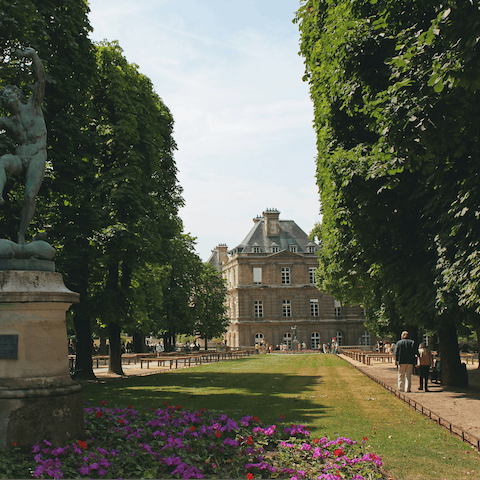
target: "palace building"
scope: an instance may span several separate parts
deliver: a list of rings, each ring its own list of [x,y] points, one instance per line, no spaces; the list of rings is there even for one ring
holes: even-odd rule
[[[320,247],[309,239],[306,233],[292,220],[281,220],[277,209],[268,209],[255,219],[253,227],[241,244],[231,250],[224,244],[220,244],[213,250],[208,262],[216,266],[226,280],[228,292],[227,302],[230,323],[226,336],[227,345],[231,347],[250,347],[258,343],[267,343],[274,346],[284,344],[290,349],[295,339],[310,349],[317,349],[319,345],[330,342],[335,336],[339,345],[368,345],[376,341],[364,327],[364,316],[360,306],[343,305],[328,294],[318,290],[315,285],[315,271],[318,266],[316,252]]]

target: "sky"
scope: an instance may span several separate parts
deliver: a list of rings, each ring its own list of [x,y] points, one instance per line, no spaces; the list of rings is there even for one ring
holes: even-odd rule
[[[178,149],[175,153],[179,182],[183,189],[184,206],[179,213],[186,232],[197,238],[196,251],[205,262],[218,244],[224,243],[233,248],[241,243],[253,226],[253,219],[268,208],[280,210],[280,219],[293,219],[307,234],[320,219],[318,190],[315,181],[315,136],[313,126],[313,108],[307,84],[302,81],[304,70],[303,58],[299,56],[299,27],[292,22],[300,0],[89,0],[90,10],[89,19],[94,30],[90,36],[93,41],[118,41],[128,61],[137,65],[140,72],[150,78],[157,93],[172,113],[175,123],[174,136]]]

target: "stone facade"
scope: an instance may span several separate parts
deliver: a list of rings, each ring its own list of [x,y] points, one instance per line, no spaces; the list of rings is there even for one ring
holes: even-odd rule
[[[300,344],[305,343],[308,348],[318,348],[318,344],[329,343],[335,336],[341,345],[355,345],[372,343],[377,340],[367,332],[363,324],[364,320],[361,307],[341,304],[329,295],[318,290],[315,286],[314,272],[319,262],[315,253],[319,248],[292,220],[280,220],[278,210],[266,210],[261,217],[254,218],[254,227],[240,245],[230,251],[225,244],[218,245],[208,260],[221,271],[227,282],[228,292],[228,314],[231,322],[225,338],[229,347],[251,347],[263,341],[274,346],[284,343],[291,348],[295,335]]]

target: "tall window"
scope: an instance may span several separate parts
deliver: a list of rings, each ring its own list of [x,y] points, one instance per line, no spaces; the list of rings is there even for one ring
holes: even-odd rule
[[[253,283],[257,285],[260,284],[262,284],[262,268],[260,267],[254,267],[253,270]]]
[[[285,285],[290,284],[290,268],[288,267],[282,267],[281,271],[282,275],[282,284]]]
[[[309,278],[310,284],[315,284],[315,275],[316,267],[309,267]]]
[[[272,252],[274,253],[278,253],[279,251],[279,247],[277,246],[273,246],[272,248]]]
[[[297,253],[298,247],[295,245],[290,245],[290,252],[295,253]]]
[[[364,345],[369,346],[370,344],[370,334],[368,331],[364,331],[361,338],[361,345]]]
[[[286,317],[291,317],[291,301],[289,300],[283,300],[283,316]]]
[[[334,315],[336,316],[340,316],[342,315],[342,311],[341,302],[334,300]]]
[[[260,253],[260,247],[258,246],[254,246],[253,249],[253,253]]]
[[[311,335],[311,348],[314,349],[318,349],[319,347],[321,338],[320,333],[316,332],[313,332]]]
[[[263,317],[263,302],[261,301],[254,301],[254,317],[258,318]]]
[[[318,299],[310,299],[310,309],[311,317],[319,317],[319,303]]]
[[[254,339],[255,344],[261,344],[264,339],[264,334],[262,333],[256,333]]]
[[[315,253],[315,247],[313,246],[308,246],[307,248],[307,252],[310,253]]]
[[[289,332],[285,332],[283,336],[283,342],[289,350],[290,349],[292,348],[292,334]]]
[[[343,332],[341,331],[337,331],[336,334],[336,340],[339,346],[343,345]]]

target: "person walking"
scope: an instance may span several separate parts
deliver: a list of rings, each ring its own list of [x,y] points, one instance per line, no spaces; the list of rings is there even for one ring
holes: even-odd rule
[[[401,335],[401,339],[396,343],[395,354],[396,365],[398,369],[398,388],[400,392],[411,392],[411,378],[416,361],[416,357],[418,353],[414,341],[408,338],[409,334],[407,331],[403,331]]]
[[[419,370],[420,380],[419,390],[425,390],[425,392],[428,392],[428,381],[429,371],[432,366],[433,368],[433,358],[429,350],[423,342],[419,347],[418,360],[417,365]]]

